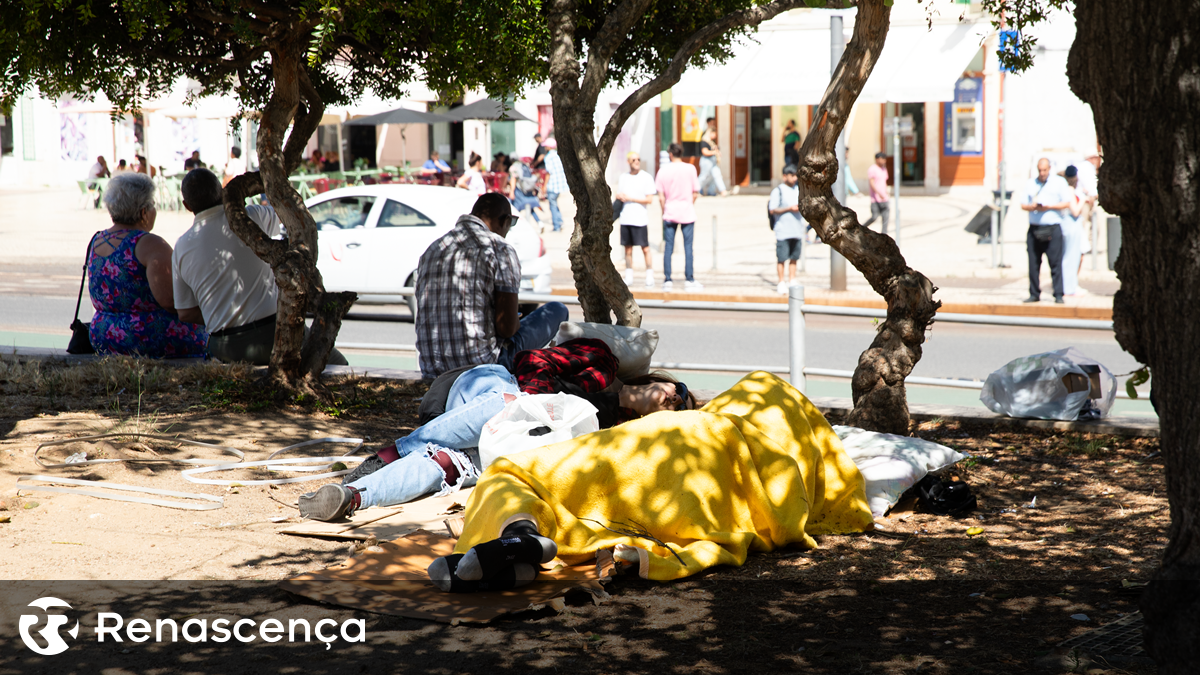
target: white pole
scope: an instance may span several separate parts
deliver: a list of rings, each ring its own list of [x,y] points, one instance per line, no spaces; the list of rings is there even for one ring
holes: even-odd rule
[[[343,139],[342,121],[339,119],[337,126],[336,124],[338,145],[339,169],[341,172],[345,172],[345,149]]]
[[[1000,161],[998,169],[999,187],[999,194],[1000,224],[998,236],[1002,236],[1003,224],[1007,209],[1006,180],[1006,154],[1005,150],[1007,138],[1006,129],[1006,111],[1003,93],[1004,89],[1004,74],[1003,70],[1000,74],[1001,82],[1001,94],[999,106],[1000,148],[999,147]],[[999,267],[1005,267],[1003,246],[999,251]]]
[[[900,208],[899,203],[902,169],[901,157],[902,156],[900,126],[899,103],[892,103],[895,107],[893,121],[893,150],[894,154],[893,161],[893,205],[894,229],[894,239],[898,248],[900,244]]]
[[[831,77],[836,71],[845,48],[845,39],[843,25],[843,17],[839,14],[835,14],[830,17],[831,55]],[[846,164],[845,151],[845,136],[844,129],[836,141],[835,154],[838,166],[837,177],[833,185],[833,192],[836,199],[844,205],[846,200],[845,189],[844,168]],[[846,259],[837,251],[830,247],[830,289],[836,291],[843,291],[847,290],[846,275]]]
[[[790,382],[802,393],[806,393],[806,381],[804,373],[805,363],[805,321],[803,312],[804,300],[804,289],[803,285],[789,287],[788,313],[789,317],[789,344]]]
[[[991,252],[992,268],[997,268],[997,246],[999,211],[993,210],[991,214],[990,223],[990,234]]]

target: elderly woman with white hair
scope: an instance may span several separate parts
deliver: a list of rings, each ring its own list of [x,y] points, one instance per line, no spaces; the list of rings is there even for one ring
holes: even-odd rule
[[[179,321],[174,308],[171,269],[172,247],[162,238],[149,232],[154,228],[157,212],[153,200],[155,188],[153,181],[145,174],[127,173],[112,179],[102,197],[113,222],[113,226],[92,236],[88,260],[89,292],[95,312],[89,331],[91,343],[98,354],[126,354],[160,358],[201,356],[206,352],[207,334],[203,327]]]

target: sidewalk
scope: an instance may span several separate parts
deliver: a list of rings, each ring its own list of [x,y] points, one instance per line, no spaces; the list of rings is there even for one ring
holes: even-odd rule
[[[934,196],[901,196],[901,250],[910,266],[928,276],[939,289],[934,297],[943,302],[943,311],[1095,319],[1111,319],[1112,295],[1120,286],[1115,274],[1107,269],[1105,250],[1098,251],[1097,270],[1091,270],[1091,255],[1085,256],[1081,285],[1092,293],[1066,299],[1066,305],[1053,304],[1048,267],[1042,270],[1043,302],[1028,305],[1021,302],[1028,296],[1024,212],[1010,210],[1002,251],[1006,269],[991,269],[991,246],[976,244],[976,238],[962,229],[991,194],[981,190]],[[696,279],[705,285],[703,293],[683,293],[684,265],[681,235],[677,239],[674,261],[675,292],[662,293],[662,228],[652,224],[649,233],[656,276],[655,288],[646,289],[640,250],[635,252],[635,297],[646,299],[683,299],[719,302],[786,302],[785,297],[777,294],[773,235],[767,224],[764,195],[738,195],[725,198],[701,197],[696,204],[698,217],[694,242]],[[78,269],[91,233],[110,225],[106,211],[83,207],[78,191],[46,188],[30,190],[0,189],[0,263],[13,271],[66,266]],[[818,244],[806,247],[806,271],[799,273],[808,303],[883,308],[883,300],[856,270],[847,264],[847,291],[829,291],[829,246]],[[575,294],[567,252],[575,207],[569,197],[560,198],[566,228],[557,234],[550,230],[548,209],[543,208],[544,239],[553,267],[552,283],[557,293]],[[154,232],[172,242],[192,223],[191,213],[160,211]],[[624,269],[623,250],[619,245],[619,228],[615,228],[610,241],[618,270]],[[868,202],[862,195],[849,198],[849,206],[861,215],[869,212]],[[661,222],[657,204],[651,205],[651,223]],[[67,286],[74,272],[60,280]],[[5,279],[4,284],[24,283]]]
[[[1023,304],[1028,292],[1024,212],[1010,210],[1001,258],[1011,267],[1000,269],[991,268],[991,246],[976,244],[977,238],[962,229],[989,196],[981,190],[977,196],[970,193],[933,196],[901,196],[901,249],[909,266],[928,276],[938,288],[934,297],[944,303],[941,311],[1089,319],[1111,319],[1112,296],[1120,286],[1114,272],[1108,270],[1106,252],[1101,248],[1097,255],[1097,270],[1092,271],[1090,254],[1085,257],[1079,283],[1091,293],[1066,299],[1064,306],[1053,303],[1049,268],[1042,265],[1042,303]],[[701,197],[696,205],[698,219],[694,238],[695,278],[705,285],[702,293],[683,293],[683,268],[682,237],[677,235],[673,264],[674,292],[662,293],[662,228],[652,224],[649,233],[656,276],[655,288],[645,288],[641,251],[634,250],[634,296],[643,299],[682,299],[719,302],[786,302],[786,297],[775,293],[777,281],[773,237],[765,215],[766,195],[738,195],[725,198]],[[805,268],[799,275],[807,303],[883,308],[885,303],[853,266],[846,264],[847,291],[829,291],[830,248],[822,243],[806,247]],[[567,227],[560,233],[551,232],[547,212],[543,236],[554,268],[553,284],[557,293],[574,294],[567,252],[574,207],[566,197],[560,200]],[[624,270],[623,250],[619,245],[619,228],[615,228],[610,241],[617,270]],[[849,206],[859,214],[869,214],[868,200],[860,195],[849,198]],[[657,204],[650,206],[652,223],[661,222]],[[894,235],[894,219],[888,234]],[[714,243],[714,217],[717,231]]]

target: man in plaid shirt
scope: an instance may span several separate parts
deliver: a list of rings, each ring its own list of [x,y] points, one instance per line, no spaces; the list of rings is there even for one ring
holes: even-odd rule
[[[518,293],[521,275],[517,252],[503,238],[517,218],[508,200],[500,193],[488,193],[477,199],[471,214],[460,217],[454,229],[430,245],[420,259],[415,287],[418,307],[416,326],[419,361],[423,376],[431,379],[448,370],[469,365],[499,364],[510,369],[514,355],[523,350],[543,347],[568,317],[566,306],[556,302],[546,304],[523,319],[518,319]]]
[[[565,171],[557,151],[557,144],[555,139],[552,137],[546,140],[544,144],[548,151],[544,161],[544,164],[548,174],[546,185],[546,193],[551,215],[553,231],[561,231],[563,224],[563,220],[558,204],[558,198],[561,193],[569,193],[569,188],[565,176]]]

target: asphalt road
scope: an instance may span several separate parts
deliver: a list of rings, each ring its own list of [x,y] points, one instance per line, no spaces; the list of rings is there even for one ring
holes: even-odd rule
[[[1138,364],[1124,352],[1109,331],[1019,328],[935,323],[924,349],[924,353],[913,374],[927,377],[981,379],[1014,358],[1073,345],[1108,366],[1115,374],[1130,372]],[[659,331],[660,340],[655,359],[663,362],[787,367],[788,363],[788,327],[786,315],[746,312],[645,309],[643,326]],[[853,370],[862,351],[870,345],[876,327],[869,318],[809,316],[807,320],[808,367]],[[0,331],[67,334],[75,299],[60,295],[0,294]],[[415,345],[415,331],[407,310],[399,306],[359,306],[355,307],[340,333],[339,342]],[[80,316],[88,321],[92,311],[85,297]],[[383,316],[392,320],[361,320]],[[573,318],[579,319],[578,308],[573,308]]]

